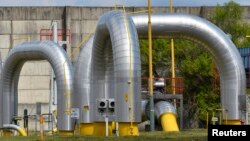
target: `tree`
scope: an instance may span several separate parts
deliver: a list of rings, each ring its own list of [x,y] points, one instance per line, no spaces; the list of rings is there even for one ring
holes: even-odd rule
[[[187,124],[186,127],[197,127],[199,122],[202,121],[204,126],[206,118],[206,111],[211,108],[215,109],[219,108],[219,95],[214,95],[212,85],[212,60],[210,56],[207,51],[203,49],[200,45],[193,42],[181,39],[175,39],[175,58],[176,76],[184,77],[185,90],[183,95],[185,108],[184,113],[185,119],[188,119],[184,122]],[[171,55],[170,44],[169,39],[153,39],[153,67],[155,76],[159,75],[162,76],[171,77]],[[140,40],[141,52],[142,68],[143,76],[148,76],[148,44],[147,40]]]
[[[215,9],[214,14],[211,19],[211,21],[219,27],[226,33],[231,35],[233,41],[237,47],[242,47],[249,46],[250,44],[250,40],[244,37],[249,34],[250,34],[250,25],[243,21],[242,18],[242,12],[243,12],[239,4],[233,1],[231,1],[229,2],[224,4],[224,6],[217,5]]]
[[[170,68],[170,61],[169,63],[170,58],[169,53],[170,55],[170,48],[167,47],[169,44],[168,40],[164,39],[154,39],[152,43],[152,51],[153,69],[153,75],[157,77],[158,76],[167,76],[169,72],[168,68]],[[142,75],[144,76],[148,76],[148,40],[140,40],[141,55],[142,69]]]

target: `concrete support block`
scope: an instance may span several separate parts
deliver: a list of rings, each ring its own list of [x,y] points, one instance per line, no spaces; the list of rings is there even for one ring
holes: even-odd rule
[[[0,24],[1,34],[11,34],[11,21],[0,21]]]
[[[114,8],[112,7],[104,7],[100,8],[96,7],[85,7],[87,8],[82,8],[81,11],[81,17],[82,15],[81,19],[88,20],[95,20],[99,19],[100,16],[107,12],[112,10]]]
[[[40,75],[41,76],[35,75],[21,75],[19,78],[18,89],[21,90],[33,90],[38,91],[49,90],[50,88],[50,76],[46,76]]]
[[[83,37],[82,38],[82,34],[78,33],[73,33],[72,36],[72,40],[71,45],[72,49],[73,47],[77,47],[80,43]]]
[[[18,95],[18,103],[35,104],[33,103],[39,102],[44,103],[48,103],[49,101],[50,90],[20,90],[19,88]]]
[[[35,33],[37,34],[28,34],[24,35],[26,34],[18,35],[13,35],[12,38],[12,44],[14,48],[15,46],[24,42],[27,42],[36,40],[36,41],[40,40],[40,36],[39,33]]]
[[[9,20],[14,18],[12,18],[13,12],[13,8],[9,7],[3,7],[5,8],[0,8],[0,20]]]
[[[73,20],[75,21],[71,21],[71,31],[74,35],[74,33],[80,34],[78,33],[92,33],[94,32],[98,21],[96,20],[83,20],[81,21],[77,20]]]
[[[21,75],[27,76],[31,76],[35,75],[40,76],[50,76],[51,74],[51,64],[50,66],[49,62],[45,61],[29,61],[25,63],[21,71]]]
[[[52,20],[36,20],[34,21],[13,21],[13,34],[37,34],[37,33],[39,34],[41,29],[49,29],[51,28],[51,24]],[[61,20],[57,21],[58,23],[58,27],[59,29],[62,28],[62,21]]]
[[[77,7],[71,7],[70,11],[71,9],[71,18],[72,22],[74,20],[81,20],[81,16],[82,18],[81,13],[81,8]]]
[[[44,20],[53,19],[58,20],[56,19],[61,19],[62,15],[63,15],[64,9],[63,7],[1,7],[0,10],[0,20],[12,19],[15,20]]]
[[[1,48],[0,50],[1,54],[1,58],[3,62],[4,61],[6,56],[7,56],[7,55],[9,51],[9,49],[7,48]]]
[[[5,49],[9,49],[10,47],[10,35],[0,35],[0,49],[4,48]],[[1,26],[0,28],[1,30]]]
[[[72,34],[76,33],[80,34],[78,33],[81,33],[81,29],[85,27],[82,27],[81,25],[81,21],[79,20],[72,20],[71,23],[71,32]]]
[[[81,29],[82,29],[81,33],[87,34],[90,33],[94,33],[96,28],[97,22],[99,21],[95,20],[85,20],[81,21]]]

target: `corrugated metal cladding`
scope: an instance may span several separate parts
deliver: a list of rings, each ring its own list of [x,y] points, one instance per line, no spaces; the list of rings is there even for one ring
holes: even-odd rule
[[[249,47],[239,48],[238,49],[241,55],[245,69],[250,68],[250,45]]]

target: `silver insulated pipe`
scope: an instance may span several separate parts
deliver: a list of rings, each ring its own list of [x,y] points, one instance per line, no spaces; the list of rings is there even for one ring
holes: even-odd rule
[[[117,122],[140,122],[141,118],[140,114],[140,103],[141,99],[140,95],[141,75],[141,69],[140,54],[138,36],[135,27],[131,18],[127,17],[123,11],[112,11],[103,15],[99,20],[93,41],[92,52],[91,56],[89,53],[90,49],[82,49],[80,54],[87,54],[87,60],[82,60],[78,59],[75,76],[80,76],[75,78],[75,82],[88,82],[84,84],[78,83],[75,89],[77,96],[85,99],[77,99],[81,110],[84,105],[90,105],[90,112],[92,107],[97,108],[96,101],[106,95],[110,96],[114,95],[115,99],[115,113]],[[87,123],[93,121],[91,114],[87,112],[88,114],[84,114],[80,120]],[[105,121],[96,116],[95,116],[95,121]],[[88,100],[89,95],[94,95],[93,99]],[[82,68],[85,66],[83,70],[77,71],[80,67]],[[86,47],[92,46],[88,42]],[[112,46],[108,45],[110,40]],[[102,94],[106,92],[110,94]],[[93,112],[98,110],[95,109]],[[133,117],[129,116],[132,114]],[[92,115],[97,115],[96,113]]]
[[[172,104],[170,102],[164,101],[160,100],[162,101],[157,101],[154,106],[155,115],[156,119],[160,122],[160,119],[161,115],[165,114],[166,113],[174,113],[172,114],[177,115],[176,110]],[[143,121],[147,120],[147,118],[148,120],[150,116],[150,112],[149,101],[147,100],[142,100],[141,103],[141,116],[143,117]]]
[[[13,103],[17,102],[17,96],[18,80],[21,69],[23,65],[26,61],[37,60],[47,60],[51,65],[55,73],[57,84],[58,97],[57,98],[58,106],[57,104],[58,113],[57,111],[58,117],[58,129],[61,131],[72,131],[73,129],[70,113],[71,107],[71,99],[73,83],[73,74],[72,65],[70,61],[67,56],[66,52],[57,44],[50,41],[43,41],[41,42],[37,41],[35,42],[29,42],[23,43],[19,45],[12,49],[6,58],[4,62],[2,73],[1,86],[2,92],[1,90],[2,100],[2,114],[4,115],[2,118],[2,125],[11,123],[11,120],[14,115],[17,114],[16,105]]]
[[[0,53],[0,102],[2,103],[2,95],[1,91],[2,91],[1,87],[2,83],[1,81],[2,77],[2,65],[1,52]],[[3,114],[2,113],[2,105],[0,107],[0,128],[4,127],[3,126],[2,121]]]
[[[103,92],[105,84],[110,82],[105,78],[110,78],[113,76],[105,76],[109,74],[104,71],[113,71],[114,82],[114,89],[112,90],[115,96],[115,113],[117,122],[140,122],[141,118],[140,114],[140,103],[141,99],[140,95],[141,75],[141,70],[140,53],[138,37],[135,27],[131,18],[126,17],[126,14],[122,11],[112,11],[103,15],[99,20],[96,30],[93,43],[92,57],[91,70],[91,79],[93,83],[91,86],[91,94],[92,92],[97,100],[99,94]],[[105,57],[105,52],[104,48],[108,42],[108,39],[110,39],[112,44],[113,64],[114,68],[106,69],[106,65],[103,60]]]
[[[21,136],[27,136],[27,132],[26,134],[25,129],[20,127],[20,126],[12,124],[4,124],[3,127],[3,129],[9,129],[17,131]]]
[[[74,107],[80,108],[80,112],[79,123],[91,123],[94,121],[93,118],[93,110],[92,110],[94,105],[91,102],[90,104],[90,100],[94,98],[92,93],[91,95],[90,92],[90,88],[91,82],[90,77],[91,69],[90,65],[92,60],[91,61],[93,41],[93,36],[91,36],[88,40],[81,48],[79,55],[77,59],[77,63],[75,64],[74,77],[74,97],[73,95],[74,103]]]
[[[172,114],[177,115],[176,112],[176,111],[173,105],[170,103],[166,101],[159,101],[155,103],[155,108],[154,106],[155,114],[156,118],[160,121],[161,114],[162,115],[166,113],[174,113]]]
[[[222,107],[227,113],[227,120],[237,120],[241,119],[242,113],[240,109],[239,95],[245,95],[246,87],[245,72],[242,61],[241,57],[237,49],[233,43],[223,31],[213,24],[206,20],[199,17],[190,15],[182,14],[167,14],[156,14],[151,16],[152,26],[152,31],[153,37],[180,37],[195,41],[202,44],[211,54],[218,68],[220,75],[221,101]],[[148,15],[135,15],[131,16],[134,22],[137,29],[138,35],[141,37],[146,37],[148,33],[147,34],[148,19]]]

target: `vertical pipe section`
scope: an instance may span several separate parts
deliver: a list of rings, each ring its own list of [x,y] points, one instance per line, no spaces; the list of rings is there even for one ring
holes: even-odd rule
[[[58,34],[57,29],[58,31],[57,22],[55,21],[53,21],[52,24],[53,38],[53,40],[56,44],[58,41]]]
[[[53,68],[51,66],[51,78],[50,76],[51,82],[50,94],[49,107],[49,113],[52,114],[52,107],[53,109],[54,110],[58,110],[52,105],[56,105],[57,103],[56,101],[55,103],[56,99],[54,102],[53,98],[57,98],[56,78],[55,75]],[[52,23],[53,42],[56,43],[58,43],[58,28],[57,23],[58,22],[54,21]],[[50,122],[52,120],[51,116],[49,116],[50,120],[49,118]],[[50,128],[50,127],[51,126],[47,127]]]
[[[3,97],[2,92],[2,88],[1,87],[2,83],[1,78],[2,80],[2,64],[1,51],[0,53],[0,103],[2,103],[3,98],[1,97]],[[3,126],[2,121],[3,114],[2,116],[2,109],[3,111],[2,106],[1,104],[0,108],[0,128],[4,127]]]
[[[92,59],[93,40],[94,36],[92,35],[88,40],[81,48],[79,55],[77,59],[77,63],[75,64],[74,75],[74,101],[73,106],[80,109],[80,116],[78,122],[79,124],[80,122],[80,134],[85,135],[93,135],[94,127],[93,123],[94,121],[93,106],[96,106],[91,102],[94,98],[94,95],[90,93],[91,79],[90,81],[91,73],[91,66],[90,66]]]
[[[149,49],[148,47],[149,59],[149,87],[150,103],[150,130],[153,131],[155,130],[155,126],[154,111],[154,105],[153,88],[153,77],[152,79],[153,75],[152,60],[152,39],[151,22],[151,0],[148,0],[148,43]]]
[[[22,67],[23,66],[25,62],[21,62],[16,68],[15,72],[14,73],[12,82],[11,87],[11,94],[12,92],[11,96],[13,96],[10,98],[14,100],[14,104],[11,106],[14,106],[13,109],[14,110],[10,112],[12,113],[13,111],[14,116],[17,116],[18,114],[18,86],[19,78]]]
[[[174,96],[176,92],[175,87],[175,60],[174,45],[174,40],[175,39],[171,38],[171,65],[172,77],[171,81],[172,85],[171,83],[172,87],[172,93]],[[173,7],[172,0],[170,0],[170,14],[174,13],[173,12]],[[176,109],[176,101],[174,98],[174,106]]]

